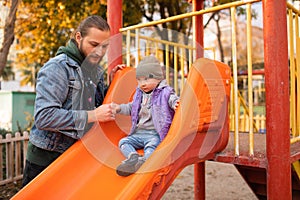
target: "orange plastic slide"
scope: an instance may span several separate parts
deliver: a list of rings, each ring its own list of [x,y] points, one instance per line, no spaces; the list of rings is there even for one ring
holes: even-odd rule
[[[118,176],[115,171],[116,168],[124,158],[118,148],[118,141],[130,131],[130,116],[117,115],[116,121],[105,123],[96,123],[81,140],[77,142],[30,183],[16,194],[12,199],[28,199],[32,200],[37,199],[127,199],[160,199],[184,166],[210,159],[218,152],[225,148],[228,140],[228,104],[230,89],[230,69],[226,64],[202,58],[196,61],[191,68],[186,82],[180,97],[180,105],[176,112],[172,125],[167,136],[152,155],[139,170],[136,174],[126,177]],[[131,100],[136,87],[135,72],[134,68],[129,67],[117,73],[115,78],[106,97],[105,102],[126,103]]]

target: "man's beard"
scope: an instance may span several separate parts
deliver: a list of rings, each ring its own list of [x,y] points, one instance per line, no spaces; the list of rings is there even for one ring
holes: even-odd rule
[[[94,54],[93,52],[86,56],[85,57],[85,58],[81,65],[81,68],[84,76],[90,78],[95,84],[97,80],[97,71],[99,68],[99,64],[101,61],[103,57],[104,56],[98,56],[95,52]],[[84,54],[82,48],[82,42],[79,49],[79,50],[83,56]]]
[[[81,67],[84,77],[88,77],[95,82],[97,74],[97,70],[99,66],[99,63],[88,62],[90,61],[87,59],[85,59],[81,65]]]

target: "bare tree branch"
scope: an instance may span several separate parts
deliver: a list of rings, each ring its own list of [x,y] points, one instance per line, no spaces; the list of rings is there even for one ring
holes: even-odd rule
[[[14,31],[16,18],[16,14],[18,6],[21,0],[12,0],[10,9],[9,14],[6,19],[5,21],[4,32],[4,36],[2,44],[2,48],[0,50],[0,76],[1,76],[5,67],[7,62],[7,58],[9,51],[10,48],[13,43],[14,39]]]

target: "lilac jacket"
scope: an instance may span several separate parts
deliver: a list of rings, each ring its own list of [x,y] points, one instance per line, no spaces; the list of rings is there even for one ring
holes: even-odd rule
[[[164,139],[171,125],[173,118],[175,112],[173,108],[174,108],[175,104],[179,98],[175,93],[173,88],[172,88],[166,84],[165,80],[163,80],[158,87],[153,90],[152,97],[151,105],[152,119],[153,123],[156,130],[159,134],[161,141]],[[129,113],[131,113],[132,124],[130,132],[131,135],[135,130],[136,126],[138,122],[139,112],[140,111],[143,94],[142,90],[138,87],[134,96],[133,102],[129,105]],[[123,111],[122,113],[127,113]]]

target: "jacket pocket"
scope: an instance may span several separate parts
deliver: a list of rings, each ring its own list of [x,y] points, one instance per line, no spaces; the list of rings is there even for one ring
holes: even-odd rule
[[[72,105],[75,106],[76,109],[78,105],[77,105],[80,101],[81,90],[82,88],[80,80],[70,77],[69,79],[68,88],[69,92],[68,90],[68,100],[66,101],[71,102],[72,102]]]

